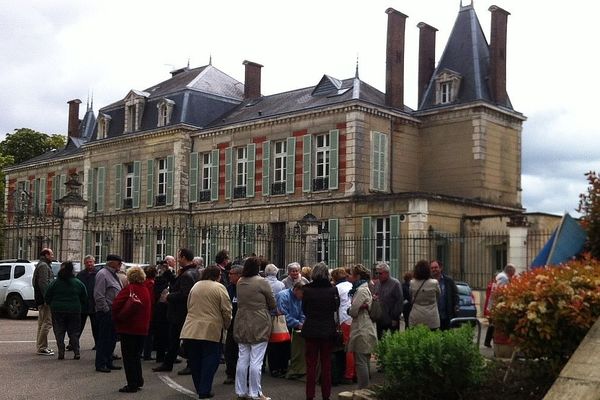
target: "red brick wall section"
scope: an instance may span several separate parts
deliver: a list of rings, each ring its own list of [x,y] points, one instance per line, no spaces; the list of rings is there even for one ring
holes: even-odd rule
[[[46,183],[46,196],[44,209],[47,214],[51,214],[52,213],[52,209],[53,203],[52,205],[53,185],[53,177],[55,176],[55,172],[50,172],[47,174]]]
[[[257,144],[256,145],[255,164],[255,197],[260,191],[262,195],[262,177],[263,155],[263,144],[266,140],[266,136],[261,136],[259,137],[253,138],[253,143]]]
[[[8,197],[7,202],[8,218],[8,222],[11,223],[13,222],[14,213],[15,209],[15,193],[17,181],[16,178],[12,178],[14,179],[9,179],[8,184]]]
[[[225,193],[225,149],[230,146],[230,142],[218,143],[217,147],[219,151],[219,185],[218,183],[219,201],[217,202],[223,202],[225,201],[224,197]]]
[[[339,161],[338,170],[339,175],[338,179],[339,185],[339,190],[343,192],[347,189],[346,176],[346,170],[347,158],[346,149],[347,143],[346,126],[345,122],[337,125],[337,130],[338,128],[340,133],[339,138],[339,142],[338,157]]]

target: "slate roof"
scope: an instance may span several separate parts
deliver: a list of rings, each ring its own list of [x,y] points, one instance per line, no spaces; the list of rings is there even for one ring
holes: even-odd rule
[[[488,84],[490,52],[488,43],[483,32],[474,8],[471,4],[461,8],[441,58],[431,79],[422,101],[418,108],[420,110],[470,103],[476,101],[485,101],[493,103]],[[458,72],[462,77],[459,92],[455,101],[449,104],[436,105],[435,78],[445,69]],[[511,102],[507,99],[507,104],[500,105],[513,110]]]

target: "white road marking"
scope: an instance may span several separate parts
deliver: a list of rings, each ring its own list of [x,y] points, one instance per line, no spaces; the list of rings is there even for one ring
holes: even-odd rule
[[[173,389],[181,393],[193,398],[197,398],[198,394],[182,386],[176,382],[167,375],[165,374],[157,374],[159,379]]]

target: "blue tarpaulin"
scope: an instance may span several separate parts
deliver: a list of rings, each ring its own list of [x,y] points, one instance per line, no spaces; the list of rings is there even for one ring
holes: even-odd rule
[[[587,237],[586,233],[577,221],[568,214],[565,214],[562,219],[561,222],[548,241],[532,262],[531,268],[540,267],[546,265],[558,265],[567,261],[580,254],[583,250]]]

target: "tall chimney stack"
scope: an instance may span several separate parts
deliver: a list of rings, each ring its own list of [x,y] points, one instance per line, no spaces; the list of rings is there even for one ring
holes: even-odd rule
[[[404,108],[404,57],[405,35],[405,23],[407,16],[391,8],[387,8],[386,12],[388,15],[387,40],[386,57],[386,105],[395,108]]]
[[[244,97],[246,99],[252,99],[257,98],[261,96],[261,69],[263,65],[246,60],[242,62],[245,67]]]
[[[79,99],[75,99],[67,102],[69,105],[68,120],[68,136],[76,138],[79,137],[79,122],[80,124],[79,115],[79,105],[83,102]]]
[[[506,59],[507,37],[507,20],[510,13],[497,6],[493,5],[488,9],[491,13],[490,57],[489,71],[491,95],[493,100],[498,104],[502,105],[506,105],[508,101],[508,97],[506,89]]]
[[[419,56],[418,79],[418,104],[420,105],[430,80],[434,72],[435,66],[435,53],[436,35],[437,29],[421,21],[417,26],[420,30],[419,43]]]

